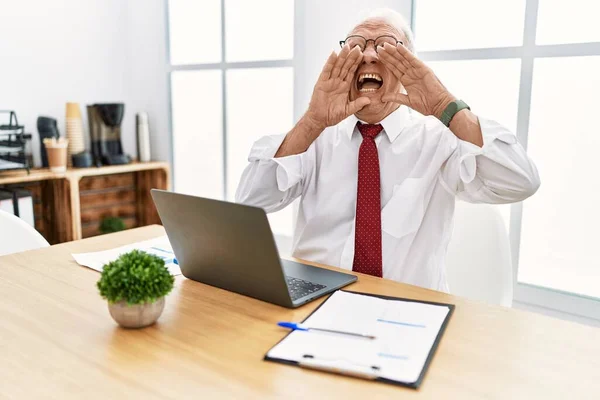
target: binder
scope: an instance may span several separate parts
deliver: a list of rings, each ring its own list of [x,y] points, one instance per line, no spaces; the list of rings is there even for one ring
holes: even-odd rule
[[[344,359],[344,357],[336,358],[322,358],[308,354],[304,354],[304,358],[298,360],[291,357],[278,357],[271,354],[297,331],[291,331],[265,354],[264,359],[266,361],[274,362],[330,372],[407,387],[415,389],[419,388],[423,381],[432,360],[438,347],[455,308],[453,304],[422,301],[404,298],[378,295],[352,291],[340,290],[335,292],[309,315],[303,322],[304,323],[321,310],[339,292],[348,294],[365,296],[379,299],[426,305],[436,306],[447,311],[439,328],[416,380],[412,381],[405,381],[382,376],[382,371],[375,366],[367,363],[352,363]],[[319,339],[310,339],[314,341]],[[335,340],[339,342],[340,338]]]

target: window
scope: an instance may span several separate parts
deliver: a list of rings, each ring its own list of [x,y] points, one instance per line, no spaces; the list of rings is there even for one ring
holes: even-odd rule
[[[537,195],[524,204],[521,238],[519,281],[592,297],[600,297],[600,264],[595,249],[598,244],[600,221],[600,212],[598,198],[600,191],[597,174],[600,169],[597,162],[597,152],[600,147],[600,137],[596,119],[598,103],[595,99],[600,90],[600,56],[584,56],[580,57],[556,57],[536,59],[534,63],[528,150],[545,177]],[[553,113],[552,119],[547,116],[559,106],[561,113]],[[578,71],[573,74],[564,71]]]
[[[600,91],[600,32],[597,28],[596,16],[600,14],[600,3],[589,0],[499,0],[493,1],[465,0],[414,0],[414,29],[419,56],[429,64],[451,91],[467,101],[475,112],[495,119],[514,131],[538,167],[542,184],[537,194],[525,202],[502,208],[510,232],[516,281],[514,300],[593,318],[600,318],[600,266],[595,249],[600,225],[599,189],[595,156],[600,144],[600,137],[595,119],[597,112],[596,94]]]
[[[598,15],[600,15],[600,4],[594,0],[570,0],[566,2],[563,0],[539,0],[537,25],[536,44],[554,44],[577,43],[600,42],[600,29],[598,29]]]
[[[172,133],[174,177],[176,191],[188,194],[219,199],[223,197],[224,172],[223,135],[222,117],[223,113],[222,100],[222,70],[182,70],[171,72]]]
[[[183,0],[168,0],[169,23],[170,83],[174,179],[174,190],[183,193],[232,201],[253,142],[264,135],[285,133],[293,126],[294,39],[294,0],[205,0],[201,1]],[[289,207],[277,213],[268,215],[274,233],[291,237],[293,222],[293,207]]]
[[[452,1],[434,0],[416,0],[416,17],[415,28],[420,32],[417,41],[419,51],[445,50],[518,46],[523,44],[523,30],[525,6],[525,0],[484,1],[478,0],[456,0]]]

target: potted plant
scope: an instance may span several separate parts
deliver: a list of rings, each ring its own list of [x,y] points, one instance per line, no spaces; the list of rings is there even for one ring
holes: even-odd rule
[[[164,260],[157,256],[138,250],[134,250],[122,255],[116,260],[104,265],[101,277],[97,284],[101,296],[107,300],[110,314],[117,323],[126,328],[139,328],[151,325],[156,321],[163,311],[165,302],[164,298],[172,289],[174,285],[174,278],[165,266]]]
[[[107,217],[102,220],[99,229],[100,233],[104,234],[118,232],[126,229],[126,227],[123,219],[119,217]]]

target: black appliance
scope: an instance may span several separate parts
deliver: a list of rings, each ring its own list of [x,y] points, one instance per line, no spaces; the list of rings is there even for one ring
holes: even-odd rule
[[[123,153],[121,138],[121,124],[124,114],[125,107],[123,103],[105,103],[101,104],[87,105],[88,119],[90,130],[92,155],[96,166],[126,164],[131,162],[131,157]]]

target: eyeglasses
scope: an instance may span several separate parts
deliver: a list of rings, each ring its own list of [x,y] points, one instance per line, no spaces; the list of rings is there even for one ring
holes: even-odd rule
[[[380,36],[375,39],[367,39],[359,35],[351,35],[344,40],[339,42],[342,48],[347,43],[351,49],[358,45],[363,52],[364,52],[369,42],[373,42],[375,51],[378,52],[378,47],[383,47],[385,43],[395,46],[398,44],[405,45],[402,41],[397,40],[395,37],[388,35]]]

